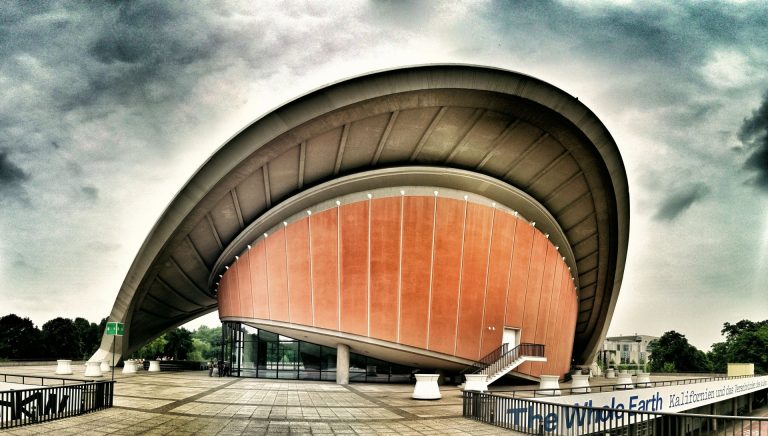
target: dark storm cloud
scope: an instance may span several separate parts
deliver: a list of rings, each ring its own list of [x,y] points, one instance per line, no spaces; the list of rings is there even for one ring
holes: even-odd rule
[[[676,191],[667,196],[663,201],[657,212],[653,217],[658,220],[671,221],[676,219],[696,202],[704,198],[710,193],[710,189],[706,186],[702,184],[696,184]]]
[[[25,193],[23,186],[23,182],[29,179],[29,175],[22,169],[10,160],[7,150],[0,150],[0,196],[4,196],[7,195],[15,197],[23,197]]]
[[[750,154],[744,163],[743,168],[752,173],[757,173],[747,182],[768,193],[768,92],[765,92],[761,106],[753,112],[752,116],[744,120],[739,133],[739,138],[745,148]]]
[[[497,1],[487,12],[488,20],[497,26],[497,43],[521,58],[546,59],[554,53],[564,50],[574,54],[573,61],[583,60],[601,68],[599,73],[609,79],[611,75],[621,74],[624,79],[623,86],[637,88],[632,97],[634,101],[646,105],[679,105],[681,101],[691,101],[692,96],[700,96],[702,86],[707,86],[701,74],[701,68],[711,55],[713,49],[721,47],[768,47],[768,3],[733,4],[714,2],[637,2],[632,6],[548,1],[522,2]],[[534,42],[529,35],[539,35],[540,39]]]
[[[85,198],[89,201],[94,202],[98,200],[99,196],[99,191],[97,188],[90,186],[82,186],[81,188],[81,192]]]

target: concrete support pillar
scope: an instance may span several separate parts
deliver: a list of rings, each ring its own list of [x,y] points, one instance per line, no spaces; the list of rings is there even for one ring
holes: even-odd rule
[[[711,405],[710,414],[713,415],[717,415],[718,413],[718,403],[714,403]],[[718,426],[717,419],[713,418],[711,421],[711,430],[717,432]]]
[[[349,355],[349,346],[345,344],[338,344],[337,347],[336,384],[343,385],[347,385],[349,382],[349,364],[350,360]]]
[[[86,368],[84,374],[85,377],[102,377],[102,372],[100,368],[101,364],[100,362],[95,361],[93,362],[86,362]]]
[[[539,394],[544,395],[558,396],[562,394],[559,388],[559,376],[555,375],[541,375],[540,377]]]
[[[752,407],[753,401],[753,393],[749,393],[747,397],[747,402],[748,402],[747,406],[747,410],[748,414],[751,414],[753,410],[753,405]]]
[[[73,372],[71,368],[71,360],[57,360],[57,368],[55,372],[55,374],[60,375],[69,375],[73,374]]]

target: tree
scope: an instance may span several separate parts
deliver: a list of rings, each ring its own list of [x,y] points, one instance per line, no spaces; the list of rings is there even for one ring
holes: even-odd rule
[[[24,359],[42,357],[44,354],[41,345],[41,332],[33,323],[29,318],[21,318],[13,313],[0,318],[0,358],[11,359]]]
[[[165,338],[167,342],[164,349],[164,354],[172,357],[176,360],[186,360],[188,355],[194,348],[192,340],[192,335],[190,331],[183,328],[184,327],[180,327],[165,333]]]
[[[74,321],[74,325],[77,343],[77,355],[79,358],[88,359],[97,349],[99,345],[99,327],[94,323],[92,323],[83,318],[78,317]]]
[[[164,354],[165,349],[167,342],[165,335],[161,335],[143,346],[135,353],[139,358],[152,360],[156,359]]]
[[[661,336],[658,340],[652,341],[652,353],[650,357],[650,370],[654,372],[662,372],[662,370],[671,368],[670,363],[679,372],[704,372],[710,370],[710,365],[705,354],[690,344],[685,336],[675,331],[668,331]]]
[[[74,322],[68,318],[57,317],[45,323],[42,328],[42,342],[46,352],[47,357],[58,359],[71,359],[79,357],[79,344]]]
[[[718,372],[726,372],[728,363],[754,363],[756,373],[768,373],[768,320],[757,322],[742,320],[735,324],[725,323],[721,332],[727,337],[725,342],[713,344],[709,356]]]

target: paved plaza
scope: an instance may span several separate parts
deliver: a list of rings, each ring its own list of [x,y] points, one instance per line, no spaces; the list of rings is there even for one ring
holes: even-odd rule
[[[18,435],[54,434],[61,435],[140,435],[257,435],[268,434],[291,435],[328,434],[469,435],[511,434],[498,428],[470,420],[461,417],[461,391],[454,386],[441,387],[442,399],[435,401],[419,401],[410,399],[413,385],[356,384],[341,386],[327,382],[310,382],[291,380],[275,380],[208,377],[207,372],[152,373],[142,371],[135,375],[123,375],[117,372],[114,404],[113,408],[76,417],[11,429],[0,433]],[[28,367],[1,367],[0,372],[52,376],[56,366]],[[84,370],[83,366],[73,365],[74,377],[80,377]]]

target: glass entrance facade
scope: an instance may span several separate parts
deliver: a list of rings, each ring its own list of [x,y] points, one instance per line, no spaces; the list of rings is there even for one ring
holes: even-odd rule
[[[228,363],[230,376],[276,379],[317,380],[336,381],[336,349],[291,338],[235,322],[224,322],[222,328],[222,360]],[[350,382],[409,383],[417,369],[410,367],[391,363],[355,353],[350,353],[350,363],[349,378]]]

